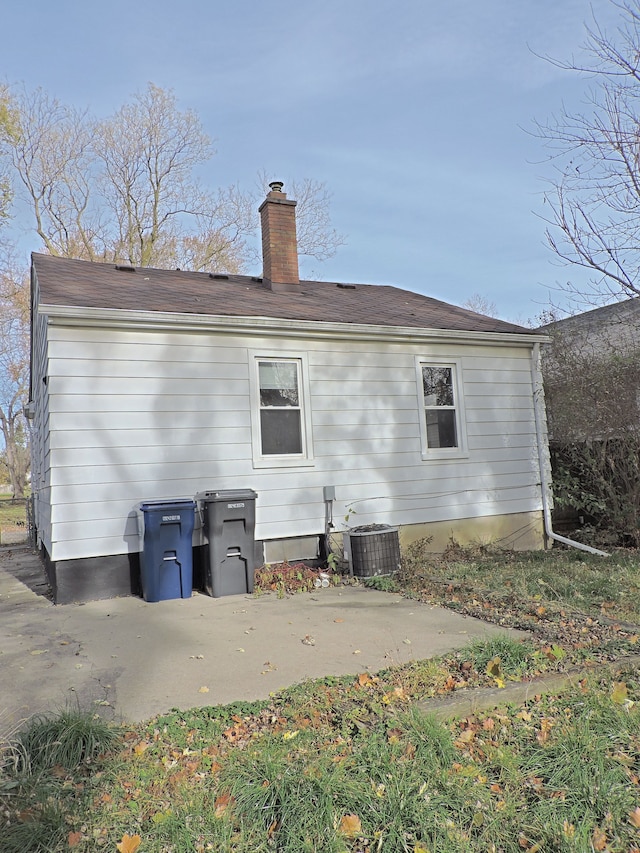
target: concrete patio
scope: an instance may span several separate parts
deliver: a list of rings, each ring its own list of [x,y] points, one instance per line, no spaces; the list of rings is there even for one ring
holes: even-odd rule
[[[230,596],[216,599],[195,592],[191,598],[149,603],[133,596],[55,607],[46,597],[47,585],[38,555],[25,545],[0,549],[0,736],[34,713],[52,711],[71,705],[94,709],[109,719],[138,721],[169,710],[265,698],[274,691],[308,679],[380,669],[453,651],[474,639],[506,630],[450,611],[358,585],[327,588],[280,599],[274,594]]]

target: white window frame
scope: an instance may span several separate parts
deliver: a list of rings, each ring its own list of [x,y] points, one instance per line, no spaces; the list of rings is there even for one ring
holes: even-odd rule
[[[249,374],[253,463],[254,468],[309,467],[314,465],[312,436],[311,403],[309,385],[309,367],[306,353],[282,351],[249,350],[250,367]],[[259,374],[259,363],[266,361],[295,362],[298,370],[298,382],[302,447],[302,452],[298,454],[272,454],[266,455],[262,453],[261,417]]]
[[[461,359],[457,358],[439,357],[423,357],[417,356],[415,360],[416,372],[417,391],[419,406],[419,417],[422,460],[464,458],[468,456],[465,412],[464,407]],[[456,436],[458,443],[456,447],[446,448],[432,448],[428,446],[426,415],[427,406],[425,402],[422,370],[422,366],[451,368],[452,374]]]

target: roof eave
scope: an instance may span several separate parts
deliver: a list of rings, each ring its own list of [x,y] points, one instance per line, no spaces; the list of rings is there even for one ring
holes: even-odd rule
[[[41,303],[38,307],[39,312],[47,316],[49,322],[61,321],[65,325],[99,327],[135,328],[141,326],[152,329],[172,328],[179,331],[202,330],[224,332],[258,332],[262,335],[273,336],[364,339],[383,339],[393,341],[405,341],[409,339],[444,339],[468,342],[490,342],[503,345],[544,343],[549,341],[549,336],[544,334],[511,332],[477,331],[348,323],[331,323],[318,321],[264,317],[212,315],[120,309],[92,308]]]

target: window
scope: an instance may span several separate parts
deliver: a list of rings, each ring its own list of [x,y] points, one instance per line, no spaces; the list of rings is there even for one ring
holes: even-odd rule
[[[456,363],[442,363],[419,360],[417,364],[418,376],[423,412],[421,427],[424,457],[459,455],[464,449],[464,439],[458,375],[460,366]]]
[[[302,454],[301,406],[299,388],[299,367],[296,361],[258,361],[259,382],[261,451],[263,455]]]
[[[254,464],[260,466],[290,464],[303,464],[311,458],[310,443],[309,403],[306,382],[307,369],[304,357],[262,356],[254,355],[252,377],[252,416],[254,455]]]

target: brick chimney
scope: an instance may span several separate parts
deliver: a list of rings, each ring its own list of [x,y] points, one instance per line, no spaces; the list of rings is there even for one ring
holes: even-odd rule
[[[296,201],[287,199],[286,193],[282,192],[283,182],[275,181],[269,184],[270,190],[259,209],[261,219],[263,262],[263,279],[266,287],[274,291],[294,291],[299,289],[300,283],[299,276],[295,211]]]

